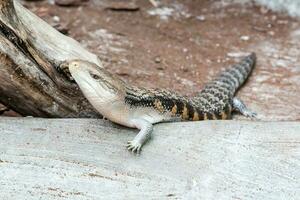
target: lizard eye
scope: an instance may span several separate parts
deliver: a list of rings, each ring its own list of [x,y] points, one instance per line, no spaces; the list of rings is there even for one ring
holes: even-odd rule
[[[91,77],[96,80],[100,79],[100,76],[99,76],[95,74],[91,74]]]

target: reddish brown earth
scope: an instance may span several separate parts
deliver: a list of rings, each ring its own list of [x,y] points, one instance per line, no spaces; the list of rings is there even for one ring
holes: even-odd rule
[[[24,2],[28,8],[51,24],[60,24],[60,27],[69,29],[69,35],[79,41],[85,47],[99,56],[108,70],[119,75],[123,79],[132,84],[147,87],[158,87],[167,88],[186,95],[192,95],[196,93],[221,70],[238,60],[249,52],[256,52],[258,59],[256,67],[248,81],[238,94],[250,108],[256,111],[262,120],[300,120],[300,51],[298,46],[300,38],[300,21],[289,17],[285,14],[275,13],[255,5],[225,4],[220,1],[211,1],[207,0],[197,1],[190,0],[180,1],[165,1],[160,7],[156,8],[147,1],[137,1],[136,5],[139,9],[125,10],[107,9],[116,6],[110,1],[93,0],[78,7],[62,7],[48,3],[52,1]],[[163,11],[170,16],[154,15]]]

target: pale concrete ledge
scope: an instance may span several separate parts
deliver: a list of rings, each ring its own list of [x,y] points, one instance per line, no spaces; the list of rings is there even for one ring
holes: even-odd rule
[[[0,118],[0,199],[18,200],[41,199],[68,199],[72,200],[103,199],[141,199],[141,195],[149,199],[263,199],[299,199],[300,195],[300,122],[258,122],[236,121],[212,121],[192,123],[173,123],[156,125],[154,131],[154,137],[144,148],[140,156],[134,156],[125,150],[125,144],[128,140],[132,139],[137,131],[120,127],[101,120],[75,119],[59,119],[55,120],[24,118],[19,119],[11,118]]]

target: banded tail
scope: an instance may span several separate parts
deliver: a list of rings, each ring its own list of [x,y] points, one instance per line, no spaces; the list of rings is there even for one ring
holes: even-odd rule
[[[215,84],[228,85],[228,89],[234,96],[234,94],[243,84],[247,79],[255,65],[256,60],[256,56],[255,53],[251,53],[251,54],[243,59],[240,63],[233,65],[233,66],[222,73],[221,73],[219,77],[212,82],[212,84]]]
[[[195,120],[193,121],[211,119],[227,119],[231,117],[232,105],[234,95],[238,88],[243,84],[250,74],[255,64],[256,58],[255,54],[253,53],[246,57],[239,63],[234,65],[220,74],[216,79],[207,84],[207,86],[200,92],[198,96],[191,98],[187,98],[176,93],[164,90],[156,89],[155,90],[142,88],[128,87],[126,89],[125,102],[131,106],[136,107],[149,107],[154,108],[160,112],[170,112],[175,116],[179,116],[184,120]]]
[[[199,113],[207,115],[207,119],[227,119],[231,117],[232,105],[233,97],[236,92],[243,84],[247,79],[255,65],[256,57],[255,53],[251,53],[250,55],[245,57],[240,63],[235,64],[231,67],[223,72],[215,79],[209,83],[207,85],[199,94],[198,96],[192,99],[194,104],[198,109]]]

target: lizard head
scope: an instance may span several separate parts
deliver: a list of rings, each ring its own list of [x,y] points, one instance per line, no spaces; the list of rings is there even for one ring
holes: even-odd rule
[[[108,99],[112,99],[120,95],[124,90],[124,83],[120,79],[109,72],[103,68],[93,63],[87,61],[79,60],[73,60],[69,62],[68,61],[68,65],[70,73],[76,82],[87,99],[93,98],[102,100],[104,101]]]

